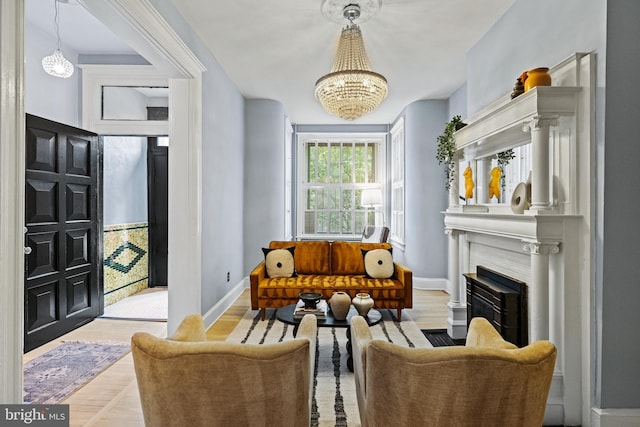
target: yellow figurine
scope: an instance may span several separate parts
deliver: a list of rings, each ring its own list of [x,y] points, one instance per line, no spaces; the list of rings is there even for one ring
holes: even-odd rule
[[[465,180],[465,196],[466,200],[473,198],[473,190],[475,186],[473,180],[472,174],[473,174],[471,167],[468,166],[464,171],[463,173]]]
[[[488,192],[489,200],[494,196],[499,200],[501,193],[501,189],[500,180],[502,173],[501,168],[497,167],[492,168],[490,173],[491,177],[489,184]]]

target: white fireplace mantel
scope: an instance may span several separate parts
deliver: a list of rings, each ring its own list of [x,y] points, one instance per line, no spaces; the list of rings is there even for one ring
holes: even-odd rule
[[[500,106],[490,106],[491,109],[455,133],[456,149],[460,156],[466,158],[476,158],[488,156],[521,145],[530,141],[530,136],[525,128],[533,121],[546,119],[552,122],[563,116],[574,116],[576,109],[576,97],[580,90],[580,87],[565,87],[544,86],[536,87],[512,100],[502,101]]]
[[[589,311],[591,306],[589,284],[592,276],[590,231],[593,214],[593,178],[591,174],[594,148],[593,137],[593,109],[595,57],[591,54],[576,54],[550,69],[553,86],[535,88],[513,99],[507,95],[473,116],[465,119],[467,125],[454,133],[457,159],[471,163],[531,142],[531,207],[522,214],[512,213],[510,204],[493,203],[460,205],[458,174],[454,174],[449,197],[449,206],[444,213],[444,227],[448,241],[449,306],[448,331],[453,338],[465,338],[467,325],[466,288],[462,274],[474,272],[478,264],[499,271],[527,283],[529,342],[546,338],[557,346],[558,356],[545,417],[545,424],[576,424],[588,410],[582,392],[592,369],[588,352],[590,336]],[[489,171],[478,168],[478,175]]]
[[[494,236],[527,241],[552,242],[560,242],[564,240],[566,235],[566,226],[568,222],[574,222],[582,217],[575,215],[546,214],[542,215],[476,213],[452,212],[445,212],[445,229],[453,229],[473,233],[488,234]]]

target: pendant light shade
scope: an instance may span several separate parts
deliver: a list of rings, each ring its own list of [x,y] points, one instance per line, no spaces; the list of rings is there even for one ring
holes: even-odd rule
[[[72,63],[65,58],[60,50],[56,49],[51,55],[47,56],[42,59],[42,65],[44,70],[49,74],[56,77],[63,78],[68,78],[72,75],[74,71],[74,67]]]
[[[65,58],[61,51],[61,41],[59,33],[59,5],[58,0],[54,0],[55,4],[55,11],[54,22],[57,41],[57,48],[51,55],[47,56],[42,59],[42,65],[45,72],[53,76],[61,78],[68,78],[74,73],[74,67],[72,63]]]
[[[316,82],[315,91],[315,96],[327,112],[348,120],[353,120],[376,109],[387,96],[388,92],[387,81],[383,75],[371,71],[360,28],[352,22],[360,16],[360,7],[355,4],[348,4],[343,11],[343,16],[350,21],[349,25],[342,30],[335,59],[331,72],[323,76]]]

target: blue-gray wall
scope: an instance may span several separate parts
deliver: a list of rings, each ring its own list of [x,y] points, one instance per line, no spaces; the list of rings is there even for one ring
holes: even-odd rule
[[[405,121],[405,251],[394,250],[394,258],[409,267],[417,279],[443,279],[447,277],[447,243],[443,228],[444,220],[442,213],[447,207],[448,194],[445,190],[443,167],[436,162],[437,136],[441,134],[447,121],[447,101],[437,100],[425,100],[414,102],[406,107],[403,113]]]
[[[202,63],[207,70],[203,73],[202,88],[202,239],[202,312],[206,313],[237,284],[243,279],[243,225],[244,157],[244,98],[216,60],[200,39],[190,28],[170,0],[150,0],[153,5]],[[227,282],[227,272],[231,278]]]
[[[127,137],[112,136],[103,138],[104,145],[103,156],[103,217],[105,226],[112,225],[146,222],[148,217],[147,204],[147,139],[143,137]]]
[[[42,57],[52,54],[57,47],[56,40],[38,28],[32,25],[27,21],[25,28],[25,108],[27,113],[31,114],[76,127],[80,127],[80,72],[77,67],[71,77],[64,79],[48,75],[41,66]],[[62,43],[62,52],[72,63],[77,64],[77,53]]]
[[[244,227],[244,271],[246,275],[264,258],[261,248],[268,247],[270,240],[283,240],[285,233],[285,196],[284,192],[285,174],[285,110],[280,102],[262,99],[250,99],[245,102],[245,146],[244,205],[243,217]]]
[[[601,384],[599,399],[601,408],[640,408],[640,343],[636,326],[640,324],[640,312],[636,303],[640,300],[640,265],[638,261],[636,245],[640,238],[640,230],[637,225],[640,205],[632,190],[637,179],[638,161],[640,157],[640,144],[635,126],[640,116],[640,91],[637,84],[640,68],[640,1],[608,0],[607,5],[606,81],[606,96],[605,133],[604,156],[604,186],[598,200],[602,203],[603,230],[598,268],[601,273],[598,282],[599,301],[597,305],[598,315],[595,320],[601,326],[601,334],[598,338],[601,348],[600,371],[596,382]]]
[[[576,52],[601,52],[604,47],[606,4],[604,0],[542,0],[530,1],[518,0],[505,14],[479,41],[467,54],[468,113],[471,115],[499,98],[511,92],[517,78],[523,71],[537,67],[555,65]],[[599,71],[604,63],[604,58],[599,58]]]

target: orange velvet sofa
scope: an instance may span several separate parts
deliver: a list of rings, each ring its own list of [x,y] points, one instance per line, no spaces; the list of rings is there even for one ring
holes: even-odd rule
[[[272,241],[269,245],[269,249],[284,249],[294,247],[294,263],[297,276],[268,278],[264,261],[257,265],[250,274],[251,305],[252,309],[260,309],[264,321],[266,308],[277,308],[296,303],[300,292],[317,292],[322,294],[322,298],[329,300],[334,291],[344,291],[353,298],[358,292],[368,292],[374,300],[374,307],[380,309],[395,309],[400,321],[402,308],[412,308],[412,271],[399,263],[393,262],[394,272],[390,278],[379,279],[368,277],[366,273],[362,250],[385,249],[391,248],[390,243],[370,243],[335,241]]]

